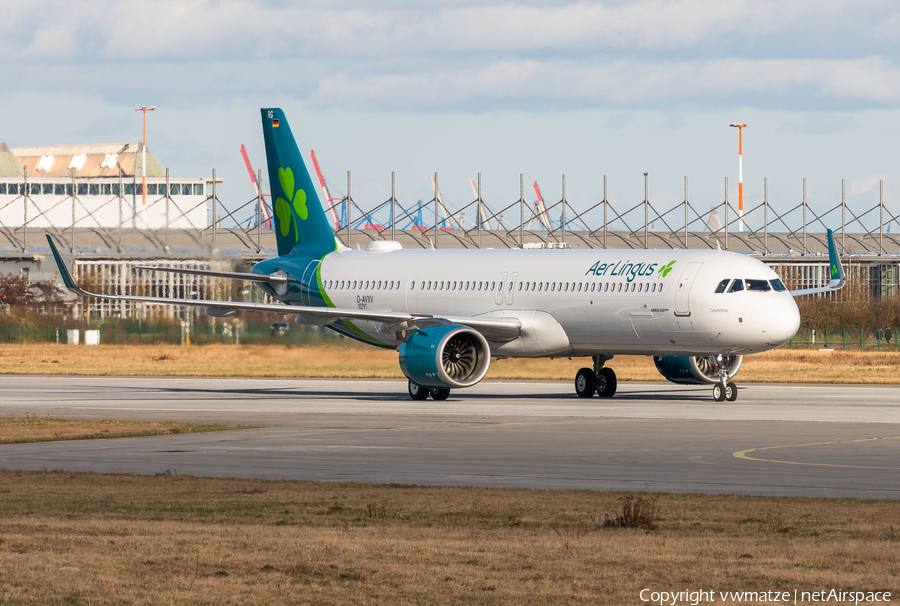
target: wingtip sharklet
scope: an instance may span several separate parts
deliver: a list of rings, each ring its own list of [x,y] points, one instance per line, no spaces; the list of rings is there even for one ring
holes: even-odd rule
[[[79,295],[84,296],[84,291],[77,286],[54,241],[49,234],[45,234],[52,253],[65,286],[68,289],[74,293]]]
[[[829,256],[829,273],[830,281],[826,286],[818,288],[814,288],[790,291],[791,296],[800,296],[835,291],[843,288],[846,282],[846,278],[834,240],[833,230],[826,228],[826,234]]]
[[[829,252],[829,259],[831,283],[829,285],[833,285],[833,289],[838,289],[844,286],[845,282],[845,274],[835,245],[833,231],[827,228],[827,236]]]

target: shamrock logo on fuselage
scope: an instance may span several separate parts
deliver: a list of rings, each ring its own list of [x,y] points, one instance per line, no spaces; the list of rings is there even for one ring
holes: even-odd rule
[[[283,192],[289,199],[278,197],[275,203],[275,212],[279,221],[279,228],[282,236],[287,237],[290,232],[292,224],[294,227],[295,241],[299,241],[299,232],[296,217],[305,220],[308,216],[306,191],[301,188],[294,191],[294,176],[291,168],[280,168],[278,170],[278,178]]]
[[[658,278],[665,278],[672,269],[676,261],[673,260],[666,265],[662,266],[658,271]]]

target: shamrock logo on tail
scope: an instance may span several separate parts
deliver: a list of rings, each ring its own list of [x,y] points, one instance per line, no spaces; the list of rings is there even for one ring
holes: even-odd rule
[[[662,266],[658,271],[658,278],[665,278],[669,274],[673,267],[676,261],[673,260],[666,265]]]
[[[287,237],[293,223],[295,236],[295,241],[299,241],[299,232],[295,216],[299,216],[301,220],[307,220],[308,214],[306,192],[302,188],[294,191],[294,178],[292,168],[278,168],[278,178],[283,191],[287,198],[278,197],[275,203],[275,212],[279,220],[279,226],[282,236]],[[296,215],[292,211],[292,205]]]

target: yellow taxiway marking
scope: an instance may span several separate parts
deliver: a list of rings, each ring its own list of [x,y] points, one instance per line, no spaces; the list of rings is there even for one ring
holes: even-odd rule
[[[735,458],[756,461],[796,465],[820,466],[846,468],[869,469],[900,470],[898,467],[885,467],[865,466],[834,464],[816,463],[789,461],[769,459],[748,456],[748,453],[766,450],[828,445],[867,442],[875,441],[900,439],[900,435],[899,437],[874,438],[815,443],[778,446],[755,448],[732,453]]]

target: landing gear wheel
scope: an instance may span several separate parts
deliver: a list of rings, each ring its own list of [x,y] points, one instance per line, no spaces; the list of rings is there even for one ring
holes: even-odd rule
[[[720,402],[725,401],[726,394],[725,389],[721,383],[716,383],[713,388],[713,394],[715,401]]]
[[[429,390],[409,380],[408,387],[408,391],[411,399],[419,401],[427,399],[429,394]]]
[[[737,397],[737,388],[736,384],[732,382],[727,382],[725,389],[725,399],[730,402],[736,401]]]
[[[617,378],[615,373],[612,369],[603,367],[596,376],[597,380],[597,392],[600,397],[605,398],[613,397],[617,389]]]
[[[450,389],[440,388],[433,388],[429,390],[432,398],[432,400],[439,401],[447,400],[450,394]]]
[[[597,376],[591,368],[582,368],[577,372],[575,380],[575,389],[578,396],[584,398],[591,398],[597,390]]]

